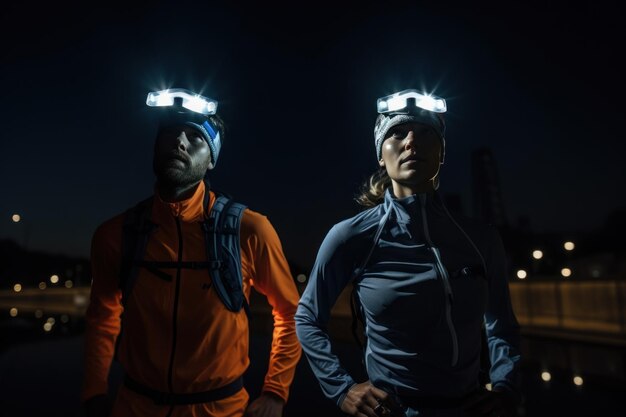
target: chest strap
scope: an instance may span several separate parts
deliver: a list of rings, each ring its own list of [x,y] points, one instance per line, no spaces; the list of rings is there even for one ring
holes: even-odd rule
[[[136,381],[127,375],[124,376],[124,384],[127,388],[136,393],[152,399],[156,405],[184,405],[204,403],[215,401],[229,397],[240,391],[243,387],[243,378],[241,377],[226,385],[215,389],[201,392],[191,393],[172,393],[156,391]]]

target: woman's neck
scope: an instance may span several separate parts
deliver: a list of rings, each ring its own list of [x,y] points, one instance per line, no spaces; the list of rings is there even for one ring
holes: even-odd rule
[[[435,190],[434,183],[432,180],[426,183],[416,184],[406,185],[408,184],[402,184],[392,180],[392,187],[393,193],[396,198],[404,198],[416,194],[433,193]]]

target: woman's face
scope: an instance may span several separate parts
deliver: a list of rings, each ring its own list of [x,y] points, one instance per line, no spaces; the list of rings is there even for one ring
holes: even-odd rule
[[[441,152],[441,141],[437,133],[430,126],[420,123],[411,122],[392,127],[387,133],[382,146],[382,158],[379,162],[380,166],[385,168],[392,181],[396,197],[403,197],[420,192],[433,191],[433,180],[439,173]]]

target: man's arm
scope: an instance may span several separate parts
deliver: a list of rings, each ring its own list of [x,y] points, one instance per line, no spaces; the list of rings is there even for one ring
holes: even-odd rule
[[[278,236],[272,225],[266,217],[254,212],[247,210],[242,223],[242,249],[252,264],[252,284],[261,294],[265,295],[272,308],[274,328],[268,369],[262,390],[267,403],[273,403],[273,400],[280,399],[284,402],[288,400],[289,389],[294,377],[296,367],[301,355],[301,348],[296,336],[294,316],[299,298],[298,292],[293,279]]]
[[[90,299],[90,303],[86,313],[84,372],[81,396],[81,401],[85,402],[98,396],[106,395],[108,390],[108,377],[111,364],[114,355],[116,339],[120,330],[120,316],[122,311],[121,300],[121,292],[118,287],[118,275],[120,260],[121,227],[112,227],[110,222],[96,230],[92,239],[91,254],[91,261],[92,281]],[[119,236],[115,236],[114,230],[119,230]]]

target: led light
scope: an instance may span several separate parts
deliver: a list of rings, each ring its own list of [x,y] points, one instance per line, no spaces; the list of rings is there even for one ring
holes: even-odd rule
[[[541,373],[541,379],[546,382],[549,382],[551,379],[551,374],[549,372],[545,371]]]
[[[436,113],[445,113],[447,109],[446,101],[441,98],[419,92],[413,89],[409,89],[384,97],[377,99],[377,108],[379,113],[386,113],[404,110],[408,112],[412,109],[408,109],[408,98],[414,98],[416,107]]]
[[[570,268],[562,268],[561,270],[561,274],[563,277],[567,277],[571,276],[572,272]]]
[[[565,250],[570,251],[574,249],[575,248],[575,244],[572,242],[570,241],[568,241],[564,243],[564,246]]]
[[[217,101],[192,92],[188,90],[176,88],[174,89],[169,89],[149,93],[146,100],[146,104],[151,107],[157,107],[174,106],[176,103],[176,98],[181,99],[181,106],[191,111],[205,115],[211,115],[216,113],[217,107]]]
[[[541,259],[543,256],[543,252],[540,250],[534,250],[532,254],[533,258],[536,259]]]
[[[525,270],[521,270],[521,269],[517,271],[517,277],[520,279],[525,279],[527,276],[527,272]]]

